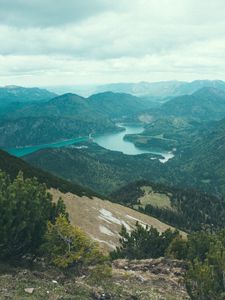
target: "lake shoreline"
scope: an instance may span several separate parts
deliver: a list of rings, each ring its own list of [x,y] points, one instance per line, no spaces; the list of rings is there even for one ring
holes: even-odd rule
[[[125,136],[129,134],[139,134],[144,131],[144,127],[140,125],[131,124],[131,125],[119,123],[117,125],[119,130],[115,132],[92,135],[74,138],[47,144],[48,143],[32,146],[19,147],[3,149],[10,154],[18,157],[22,157],[41,150],[46,149],[67,147],[85,142],[91,141],[108,150],[113,151],[117,151],[121,152],[126,155],[132,155],[151,154],[155,156],[150,159],[158,159],[162,163],[166,163],[170,159],[174,158],[174,154],[170,151],[159,151],[146,149],[138,147],[133,143],[125,139]]]

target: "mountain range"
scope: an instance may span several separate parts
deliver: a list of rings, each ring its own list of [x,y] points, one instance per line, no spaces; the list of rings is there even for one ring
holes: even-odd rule
[[[190,95],[186,95],[173,98],[167,102],[163,104],[160,110],[165,115],[172,115],[180,117],[186,117],[204,120],[207,121],[213,120],[217,120],[225,118],[225,91],[217,88],[211,87],[205,87]]]
[[[0,118],[5,117],[5,114],[9,113],[11,114],[12,112],[25,106],[29,103],[47,101],[57,96],[56,94],[47,90],[38,88],[26,88],[18,86],[6,86],[4,87],[0,87]]]
[[[225,90],[225,82],[220,80],[196,80],[191,82],[177,81],[172,81],[150,82],[128,83],[117,83],[102,85],[96,87],[96,92],[100,92],[107,91],[128,93],[134,95],[141,97],[148,97],[149,99],[156,100],[162,98],[169,98],[178,96],[183,95],[187,95],[192,94],[202,88],[206,87],[210,87],[218,89]]]
[[[101,133],[119,130],[115,125],[115,119],[123,119],[130,115],[135,114],[152,106],[148,102],[134,96],[126,94],[120,94],[108,92],[94,95],[88,98],[84,98],[74,94],[65,94],[44,102],[39,102],[34,104],[30,103],[12,111],[8,112],[0,122],[0,147],[13,147],[39,144],[44,143],[55,142],[60,140],[69,139],[81,136],[86,136],[90,133]]]
[[[0,104],[10,102],[34,102],[48,100],[52,98],[56,97],[56,93],[51,92],[45,89],[35,88],[30,88],[11,85],[11,86],[0,87]]]

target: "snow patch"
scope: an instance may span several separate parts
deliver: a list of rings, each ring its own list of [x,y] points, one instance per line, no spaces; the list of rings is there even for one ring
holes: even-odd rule
[[[100,243],[103,243],[109,246],[110,248],[115,249],[116,249],[116,246],[115,245],[103,240],[96,238],[92,236],[91,236],[93,240],[94,240]]]
[[[106,227],[101,225],[99,227],[100,232],[109,236],[114,236],[114,233]]]
[[[100,214],[99,218],[105,220],[107,222],[109,222],[120,225],[124,225],[127,230],[131,230],[131,228],[126,222],[115,217],[113,215],[110,211],[103,209],[101,209],[100,212],[101,216]]]
[[[149,225],[136,218],[132,216],[128,215],[126,215],[126,217],[133,220],[138,222],[142,227],[147,228],[145,227]]]
[[[125,216],[128,218],[139,222],[143,222],[142,221],[132,216],[128,215]]]

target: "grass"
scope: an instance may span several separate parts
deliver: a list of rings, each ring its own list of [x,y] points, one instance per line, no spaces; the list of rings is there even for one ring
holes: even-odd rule
[[[119,234],[122,224],[126,224],[130,229],[135,227],[136,222],[157,228],[161,232],[173,227],[166,224],[153,217],[146,215],[135,210],[112,202],[94,197],[91,199],[85,196],[82,197],[69,193],[64,194],[57,190],[51,189],[50,191],[55,202],[60,196],[63,200],[69,213],[71,224],[79,226],[94,239],[99,242],[101,247],[106,251],[112,251],[114,247],[119,245]],[[101,212],[102,210],[111,214],[112,220],[109,219],[105,219]],[[107,231],[108,229],[113,235],[107,235]],[[105,232],[101,231],[101,227],[106,228]],[[164,198],[159,198],[160,194],[157,199],[162,199]]]
[[[159,208],[163,208],[172,209],[171,204],[170,197],[165,194],[155,193],[152,188],[151,186],[144,186],[141,188],[144,193],[144,195],[137,200],[139,200],[141,205],[143,208],[148,204]]]
[[[97,299],[128,300],[135,299],[142,300],[165,299],[176,300],[187,299],[184,288],[178,285],[177,278],[175,282],[173,275],[170,276],[161,274],[157,275],[146,272],[141,273],[132,271],[113,268],[112,276],[99,277],[98,274],[95,274],[97,281],[87,273],[83,276],[77,277],[72,273],[67,275],[60,270],[47,265],[43,266],[38,262],[31,267],[25,266],[11,266],[4,263],[0,263],[0,299],[17,300],[90,300]],[[33,294],[29,294],[25,292],[24,288],[34,288]],[[102,294],[108,295],[110,298],[101,298]],[[145,282],[140,281],[141,276],[145,276]]]

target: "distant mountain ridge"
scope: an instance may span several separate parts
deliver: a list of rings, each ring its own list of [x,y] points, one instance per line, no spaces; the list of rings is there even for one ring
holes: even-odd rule
[[[26,88],[18,86],[7,86],[3,87],[0,87],[0,116],[1,118],[5,117],[6,114],[11,113],[21,108],[30,103],[42,102],[47,101],[57,96],[57,94],[48,91],[48,90],[37,88]]]
[[[90,114],[104,115],[104,117],[119,117],[137,112],[149,107],[150,105],[148,102],[137,97],[123,93],[119,93],[105,92],[103,93],[95,94],[87,98],[71,93],[67,93],[56,97],[44,103],[35,103],[27,106],[15,113],[15,117],[36,116],[49,116],[53,117],[57,116],[66,117],[75,117],[85,114],[90,118]]]
[[[163,104],[160,109],[164,114],[169,115],[174,115],[179,117],[183,117],[196,118],[203,120],[217,120],[225,118],[225,91],[217,88],[211,87],[204,87],[190,95],[179,96],[174,98]]]
[[[43,100],[48,100],[52,98],[57,96],[58,95],[45,89],[35,88],[37,87],[31,88],[27,88],[18,86],[10,85],[11,86],[0,87],[0,103],[3,102],[33,102]]]
[[[225,90],[225,82],[220,80],[196,80],[191,82],[177,81],[172,81],[150,82],[128,83],[115,83],[111,84],[101,85],[96,88],[96,92],[102,92],[107,91],[128,93],[134,95],[141,97],[164,98],[179,96],[184,95],[191,94],[204,87],[211,87],[220,89]]]

